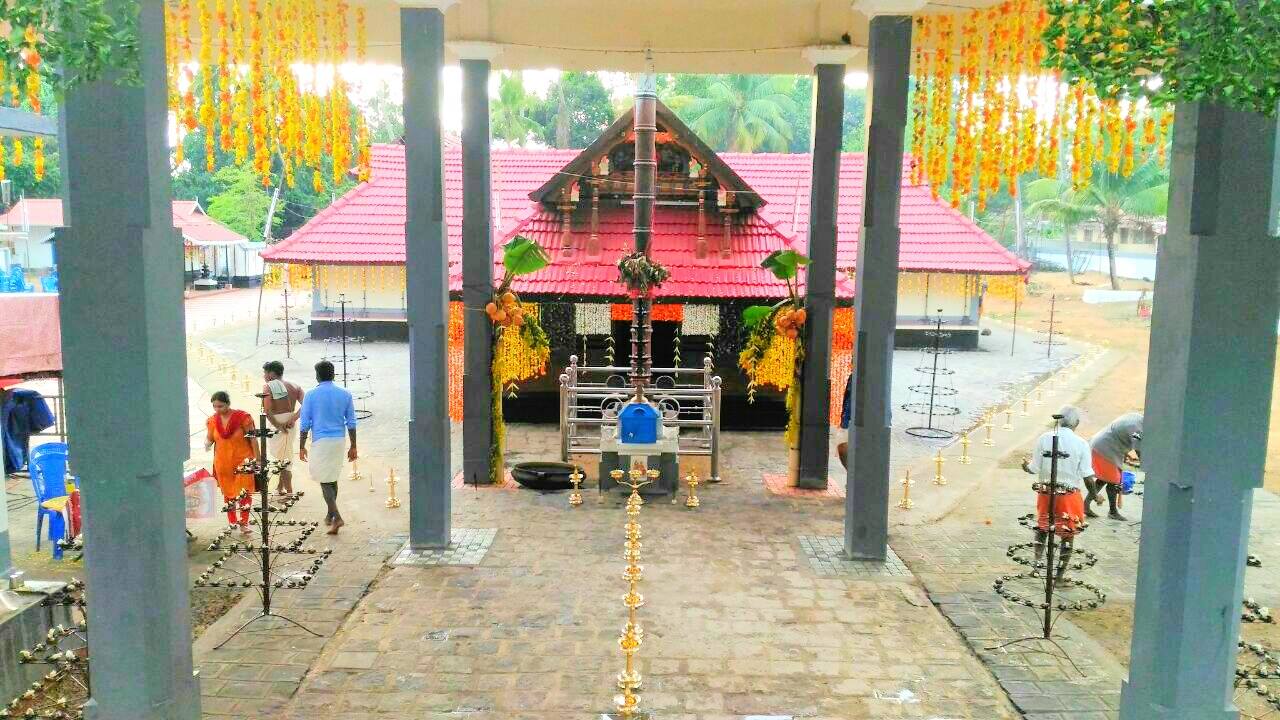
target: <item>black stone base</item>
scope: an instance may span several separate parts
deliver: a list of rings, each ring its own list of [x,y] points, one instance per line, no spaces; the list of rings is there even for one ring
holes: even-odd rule
[[[366,341],[387,341],[408,342],[408,324],[402,319],[348,319],[349,334],[354,337],[362,337]],[[312,319],[309,327],[310,337],[316,340],[322,340],[341,337],[341,323],[333,319]]]
[[[959,350],[978,350],[980,330],[977,326],[953,327],[944,326],[944,332],[949,334],[941,343],[942,347]],[[933,331],[923,328],[898,328],[895,332],[895,347],[902,349],[915,349],[934,346],[934,338],[929,334]]]

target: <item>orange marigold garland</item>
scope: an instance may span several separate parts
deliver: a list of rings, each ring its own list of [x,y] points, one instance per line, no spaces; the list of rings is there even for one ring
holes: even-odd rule
[[[1142,142],[1149,147],[1159,125],[1150,107],[1128,101],[1100,101],[1094,89],[1081,82],[1066,88],[1057,69],[1043,66],[1050,53],[1043,39],[1053,20],[1040,0],[1009,0],[997,6],[964,13],[932,13],[917,17],[914,53],[910,181],[929,183],[935,198],[944,193],[955,207],[971,197],[980,209],[1003,187],[1016,196],[1019,177],[1033,171],[1050,178],[1057,175],[1059,163],[1069,163],[1072,185],[1080,189],[1091,181],[1095,162],[1120,175],[1131,173],[1136,163],[1137,128],[1147,123]],[[1157,144],[1152,153],[1162,154]]]
[[[34,179],[38,182],[44,180],[45,172],[44,139],[38,136],[33,139],[33,173]]]
[[[838,307],[833,312],[832,347],[829,376],[830,380],[829,419],[832,426],[838,426],[841,419],[845,382],[852,369],[852,352],[856,327],[853,307]]]
[[[448,340],[448,411],[450,419],[456,422],[461,422],[463,418],[464,337],[464,314],[463,303],[452,300],[449,305]]]
[[[179,137],[199,127],[205,132],[205,165],[212,172],[220,151],[234,154],[235,163],[248,165],[267,187],[278,159],[283,185],[295,187],[297,169],[307,167],[316,191],[327,188],[326,176],[337,187],[355,163],[359,177],[368,179],[368,130],[362,117],[353,121],[349,88],[340,70],[351,49],[349,36],[354,12],[357,61],[364,62],[367,43],[364,8],[352,8],[348,0],[194,0],[198,39],[188,37],[193,0],[170,0],[165,14],[172,32],[165,45],[171,80],[171,109],[177,122]],[[201,78],[192,78],[194,66],[201,69]],[[182,163],[182,150],[177,151],[177,162]]]
[[[924,47],[929,41],[931,23],[926,22],[925,16],[915,18],[916,32],[918,41],[915,47],[914,62],[917,85],[912,98],[911,120],[912,124],[910,177],[913,185],[923,185],[926,172],[924,168],[927,109],[932,80],[928,63],[934,53],[925,53]]]
[[[197,9],[200,31],[200,45],[199,58],[202,80],[199,117],[199,122],[205,133],[205,148],[206,170],[211,172],[215,169],[216,119],[215,93],[214,88],[213,17],[208,0],[197,0]]]
[[[684,319],[684,304],[654,304],[651,309],[651,321],[682,322]],[[633,317],[633,306],[628,303],[615,303],[610,306],[611,321],[631,321]]]

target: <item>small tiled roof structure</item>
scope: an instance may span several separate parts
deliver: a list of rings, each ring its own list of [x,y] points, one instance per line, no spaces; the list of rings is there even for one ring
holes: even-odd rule
[[[721,230],[715,215],[708,217],[707,236],[711,250],[703,260],[695,257],[696,211],[660,206],[655,213],[652,254],[671,271],[671,279],[656,292],[657,298],[777,298],[786,295],[785,286],[758,265],[769,252],[789,247],[806,249],[811,161],[809,154],[758,154],[724,153],[718,157],[765,201],[756,212],[746,212],[733,223],[728,258],[718,252]],[[554,257],[551,267],[515,281],[516,292],[546,296],[622,297],[614,262],[632,248],[632,211],[628,206],[599,209],[600,254],[588,257],[581,247],[590,229],[577,219],[572,227],[579,249],[571,255],[560,254],[562,221],[558,212],[529,198],[578,157],[581,150],[496,148],[491,153],[496,275],[501,276],[501,244],[518,234],[538,241]],[[351,265],[403,264],[405,260],[405,165],[403,145],[374,145],[371,181],[356,187],[287,238],[262,253],[265,260],[276,262]],[[900,267],[903,271],[981,274],[1023,274],[1030,267],[957,211],[932,197],[928,186],[913,185],[903,176]],[[851,298],[854,284],[847,277],[856,264],[857,237],[860,230],[865,158],[860,153],[842,155],[838,228],[838,296]],[[461,289],[462,168],[460,147],[451,142],[444,145],[445,185],[445,216],[448,227],[451,290]]]
[[[247,242],[247,238],[206,215],[196,200],[176,200],[172,202],[174,226],[182,233],[185,245],[191,246],[232,245]],[[63,226],[62,200],[58,199],[39,199],[25,198],[17,203],[6,213],[0,215],[0,225],[15,227],[23,226],[53,228]]]

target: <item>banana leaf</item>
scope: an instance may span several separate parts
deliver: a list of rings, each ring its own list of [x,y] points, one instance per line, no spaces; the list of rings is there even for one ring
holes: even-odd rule
[[[779,250],[773,252],[761,262],[761,267],[770,271],[780,280],[791,280],[797,277],[800,267],[807,265],[811,261],[806,256],[794,250]]]
[[[745,308],[742,312],[743,325],[748,329],[753,329],[769,316],[773,312],[774,308],[770,306],[754,305]]]
[[[507,276],[512,277],[530,274],[538,271],[550,265],[550,258],[544,249],[534,241],[522,236],[516,236],[504,246],[503,255],[503,263]]]

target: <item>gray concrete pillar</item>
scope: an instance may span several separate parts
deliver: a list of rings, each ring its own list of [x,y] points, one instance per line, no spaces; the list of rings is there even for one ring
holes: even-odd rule
[[[1253,491],[1263,484],[1280,302],[1280,250],[1277,246],[1277,120],[1201,103],[1178,106],[1175,122],[1167,239],[1159,245],[1150,348],[1143,444],[1146,477],[1129,679],[1123,686],[1121,716],[1125,720],[1234,720],[1233,685]]]
[[[808,252],[811,262],[807,269],[805,303],[807,314],[804,341],[805,352],[801,404],[798,488],[825,489],[828,483],[828,462],[830,454],[830,365],[832,322],[835,294],[837,217],[844,104],[844,62],[820,62],[814,66],[816,74],[808,240]],[[844,48],[833,48],[837,52],[850,52]]]
[[[410,359],[409,481],[410,545],[415,549],[447,547],[451,532],[451,492],[450,423],[448,412],[447,341],[448,309],[448,253],[443,201],[443,174],[440,109],[444,58],[444,8],[452,2],[438,2],[429,7],[414,6],[401,8],[401,50],[403,67],[407,208],[406,231],[406,296]]]
[[[169,179],[164,13],[162,0],[138,2],[141,85],[117,84],[112,76],[68,90],[60,116],[66,226],[56,231],[62,281],[60,309],[70,451],[83,491],[89,621],[93,628],[93,694],[85,715],[95,720],[195,720],[200,717],[199,689],[193,673],[182,469],[189,452],[181,238],[173,226]],[[110,2],[109,12],[129,12],[127,2]],[[253,407],[253,399],[233,394],[238,407]]]
[[[483,309],[492,298],[494,287],[490,168],[489,78],[492,58],[497,55],[497,46],[484,43],[458,43],[451,46],[461,59],[463,75],[463,117],[462,140],[463,162],[463,288],[465,344],[464,361],[463,473],[465,481],[472,484],[487,484],[491,480],[492,406],[492,325]]]
[[[859,239],[856,274],[854,380],[849,438],[844,551],[849,557],[881,560],[886,557],[891,469],[892,369],[897,308],[900,227],[899,213],[911,46],[911,18],[907,16],[882,16],[871,19],[868,57],[870,118],[867,146],[862,228]]]

